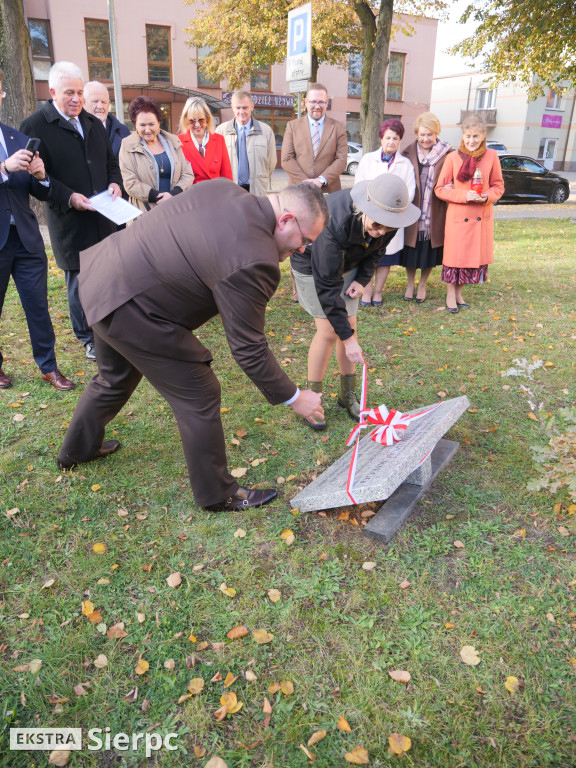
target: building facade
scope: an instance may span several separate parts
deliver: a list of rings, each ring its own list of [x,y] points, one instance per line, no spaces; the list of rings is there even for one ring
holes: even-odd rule
[[[519,154],[538,159],[550,170],[576,171],[576,89],[559,92],[549,88],[546,94],[529,101],[526,89],[518,85],[502,85],[492,90],[487,84],[486,73],[468,72],[433,79],[431,109],[436,113],[442,123],[442,137],[453,144],[460,144],[460,125],[462,117],[468,110],[480,110],[487,119],[487,139],[503,143],[510,154]]]
[[[189,95],[200,93],[207,99],[218,121],[231,119],[230,96],[226,81],[210,82],[199,69],[198,64],[207,51],[189,46],[185,29],[194,13],[193,7],[178,0],[116,0],[115,7],[120,73],[125,116],[128,126],[127,105],[137,95],[151,95],[160,105],[163,116],[162,127],[177,133],[181,110]],[[32,40],[32,59],[38,101],[49,99],[47,78],[51,63],[60,60],[72,61],[80,66],[86,80],[98,79],[112,87],[112,67],[109,36],[107,0],[23,0]],[[413,19],[414,33],[408,37],[397,30],[391,42],[386,114],[403,119],[410,141],[413,120],[421,112],[429,109],[437,25],[434,19]],[[295,117],[295,99],[285,78],[285,64],[277,64],[266,70],[258,70],[245,86],[253,95],[256,103],[255,117],[271,125],[280,148],[287,122]],[[349,140],[360,143],[360,57],[351,54],[348,69],[321,64],[317,79],[328,87],[330,99],[329,113],[333,118],[346,123]]]

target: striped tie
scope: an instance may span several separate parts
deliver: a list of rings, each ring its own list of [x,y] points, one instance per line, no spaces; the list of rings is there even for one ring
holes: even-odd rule
[[[314,157],[316,157],[318,150],[320,142],[320,134],[318,122],[314,122],[313,126],[312,139],[312,144]]]

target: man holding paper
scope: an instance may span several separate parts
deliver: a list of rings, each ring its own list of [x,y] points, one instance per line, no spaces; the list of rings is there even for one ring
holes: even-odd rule
[[[99,119],[83,109],[83,77],[79,67],[69,62],[56,62],[49,72],[49,87],[52,98],[40,110],[24,120],[20,129],[26,136],[40,138],[39,152],[51,182],[51,193],[45,207],[51,242],[57,265],[64,271],[73,332],[85,348],[87,360],[95,360],[93,333],[85,318],[78,294],[79,252],[101,241],[118,229],[114,223],[94,210],[89,198],[107,189],[114,199],[121,195],[121,173],[104,127]]]

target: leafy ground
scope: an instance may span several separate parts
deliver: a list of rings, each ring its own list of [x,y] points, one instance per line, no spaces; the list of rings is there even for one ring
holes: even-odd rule
[[[0,646],[1,766],[24,768],[48,765],[48,752],[8,752],[8,726],[109,727],[111,733],[178,732],[178,751],[128,752],[113,749],[72,754],[69,766],[202,766],[216,754],[230,767],[289,768],[311,764],[303,749],[315,731],[326,735],[310,748],[318,768],[347,765],[345,755],[363,746],[373,767],[400,764],[448,768],[539,767],[576,765],[575,681],[576,665],[575,508],[565,487],[554,494],[528,492],[526,483],[537,475],[530,446],[546,446],[545,418],[575,404],[575,225],[569,220],[497,223],[496,263],[490,270],[490,283],[467,290],[473,308],[454,317],[444,312],[444,291],[436,269],[425,305],[405,304],[401,270],[393,270],[381,309],[360,310],[360,339],[371,370],[369,400],[405,410],[466,392],[472,406],[447,436],[462,443],[460,451],[390,547],[376,545],[361,534],[370,506],[314,516],[291,509],[290,497],[344,452],[351,423],[336,406],[336,364],[331,367],[326,398],[329,432],[313,434],[285,407],[270,408],[231,361],[218,320],[201,331],[202,340],[213,349],[223,388],[223,416],[232,468],[247,467],[245,483],[280,484],[281,500],[245,514],[208,514],[193,505],[172,412],[145,383],[108,430],[124,443],[121,453],[64,475],[55,468],[56,451],[82,387],[69,394],[58,393],[38,379],[17,294],[11,287],[4,307],[2,344],[14,388],[0,392]],[[294,380],[304,385],[306,354],[312,331],[308,316],[290,302],[286,268],[281,288],[269,306],[269,340]],[[51,269],[50,300],[57,331],[60,368],[80,382],[94,372],[69,330],[62,274]],[[389,738],[394,732],[412,740],[405,757],[389,754]],[[243,708],[214,717],[226,692],[233,692]],[[522,360],[547,363],[526,375],[502,376]],[[466,665],[459,654],[464,646],[474,646],[480,663]],[[203,689],[182,701],[191,679],[202,679]],[[231,641],[226,634],[238,625],[248,628],[246,636]],[[410,672],[409,683],[393,680],[389,672]],[[181,585],[169,587],[168,576],[181,573]]]

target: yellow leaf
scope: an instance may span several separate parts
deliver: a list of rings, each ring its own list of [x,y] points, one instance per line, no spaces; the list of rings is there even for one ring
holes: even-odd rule
[[[480,663],[480,658],[476,650],[473,646],[467,645],[461,649],[460,654],[463,662],[468,665],[475,666]]]
[[[264,629],[253,630],[253,639],[259,644],[264,644],[269,643],[273,638],[275,636]]]
[[[169,587],[173,588],[177,588],[181,584],[182,580],[180,572],[175,572],[165,579]]]
[[[149,662],[144,659],[140,659],[137,664],[136,666],[135,673],[138,675],[143,675],[148,671],[149,667]]]
[[[346,752],[344,756],[346,761],[353,764],[369,764],[369,757],[367,752],[365,748],[361,746],[354,748],[351,752]]]
[[[197,642],[197,638],[194,636],[193,631],[192,629],[191,632],[188,638],[189,641],[193,643],[195,643]],[[207,643],[206,646],[204,647],[207,647]],[[200,648],[199,650],[201,650]]]
[[[307,748],[300,744],[299,747],[304,753],[310,761],[311,762],[312,762],[316,759],[315,758],[314,754],[310,752]]]
[[[91,486],[91,490],[95,492],[99,490],[101,487],[101,485],[99,484],[94,484]]]
[[[252,682],[257,679],[257,675],[251,670],[247,670],[244,674],[245,679],[249,682]]]
[[[244,529],[240,528],[238,528],[233,534],[235,538],[243,538],[246,536],[246,532]]]
[[[194,755],[199,758],[203,757],[206,753],[206,749],[203,747],[195,744],[194,749]]]
[[[518,529],[514,532],[513,536],[517,538],[525,538],[526,536],[526,529]]]
[[[455,628],[455,624],[451,622],[445,622],[445,628],[447,629],[451,629]]]
[[[272,695],[280,690],[280,684],[276,682],[269,685],[268,690]]]
[[[222,681],[222,676],[219,670],[217,673],[216,672],[212,678],[211,678],[210,682],[218,682]]]
[[[58,768],[62,768],[67,765],[69,761],[72,754],[70,750],[54,750],[50,753],[48,765],[52,765]]]
[[[98,585],[106,585],[110,583],[110,580],[107,578],[99,578],[97,582]]]
[[[37,674],[40,670],[42,666],[42,660],[40,659],[34,659],[29,662],[29,670],[31,674]]]
[[[233,692],[229,692],[222,695],[220,699],[220,703],[230,709],[236,705],[237,701],[237,694]]]
[[[277,603],[281,598],[281,594],[279,590],[275,589],[270,589],[267,593],[269,598],[273,603]]]
[[[410,738],[397,733],[392,733],[389,738],[389,745],[392,752],[396,754],[400,755],[408,751],[411,747],[411,742]]]
[[[94,606],[92,602],[88,600],[82,602],[82,613],[87,616],[91,614],[94,610]]]
[[[293,694],[294,692],[294,686],[292,682],[290,681],[281,681],[280,686],[281,690],[284,695],[289,696]]]
[[[294,535],[292,531],[289,529],[285,529],[280,533],[280,538],[285,540],[290,537]]]
[[[239,701],[232,707],[228,707],[228,713],[230,714],[234,714],[238,712],[243,706],[243,702]]]
[[[399,682],[407,683],[411,681],[411,676],[408,671],[398,670],[389,670],[389,674],[392,679]]]
[[[244,626],[240,625],[230,630],[227,634],[227,637],[232,640],[240,638],[248,635],[248,629]]]
[[[193,678],[188,685],[187,689],[191,694],[196,695],[200,693],[203,689],[205,684],[204,679],[200,678]]]
[[[185,694],[180,696],[177,703],[179,704],[179,705],[183,703],[187,700],[191,698],[193,696],[190,694]]]
[[[101,543],[96,543],[92,548],[94,552],[98,554],[103,554],[106,550],[106,548],[105,544]]]
[[[234,477],[236,478],[240,478],[244,476],[247,472],[247,468],[245,467],[239,467],[241,468],[236,468],[232,470],[230,474]]]
[[[531,411],[531,412],[528,413],[528,417],[527,418],[536,422],[539,422],[539,420],[535,414],[535,413]]]
[[[337,724],[337,728],[342,731],[347,732],[351,732],[351,728],[345,718],[341,715],[340,714]]]
[[[520,686],[519,679],[514,676],[508,676],[504,684],[506,689],[512,693],[517,692]]]
[[[219,588],[220,591],[230,597],[234,597],[236,594],[236,590],[233,588],[228,588],[225,583],[222,583]]]
[[[234,676],[230,671],[226,676],[224,683],[224,687],[228,687],[234,683],[238,678],[238,676]]]
[[[567,511],[569,515],[576,513],[576,504],[572,504],[568,506]]]
[[[312,734],[307,743],[308,747],[312,746],[316,743],[322,740],[326,737],[327,733],[325,730],[318,730]]]
[[[93,624],[100,624],[103,618],[101,613],[98,611],[93,611],[88,617],[89,622]]]

